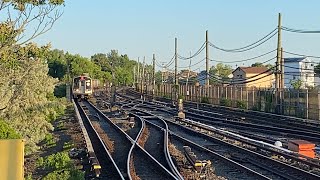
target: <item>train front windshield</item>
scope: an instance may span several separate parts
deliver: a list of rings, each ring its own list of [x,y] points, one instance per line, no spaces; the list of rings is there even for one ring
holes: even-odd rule
[[[84,85],[86,90],[91,90],[91,79],[87,77],[76,77],[75,79],[74,77],[73,88],[76,89],[80,89],[80,87],[84,87]]]

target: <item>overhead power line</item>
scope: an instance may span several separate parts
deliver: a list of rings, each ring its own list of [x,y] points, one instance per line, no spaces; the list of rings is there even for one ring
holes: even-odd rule
[[[226,61],[218,60],[210,59],[210,61],[225,63],[231,63],[244,62],[256,59],[264,56],[276,51],[276,49],[271,51],[270,51],[261,55],[250,58],[240,60],[232,61]],[[271,60],[275,58],[276,57],[272,58]],[[270,59],[268,60],[269,62],[270,60]]]
[[[294,29],[282,26],[281,29],[288,32],[299,33],[307,33],[305,34],[312,33],[320,33],[320,30],[308,30]]]
[[[205,60],[207,59],[205,58],[204,58],[198,62],[194,64],[190,65],[190,67],[193,67],[199,64]],[[181,67],[177,67],[180,68],[189,68],[189,66],[183,66]]]
[[[307,55],[295,53],[286,51],[283,51],[283,52],[288,54],[295,55],[303,57],[307,57],[316,58],[320,58],[320,56]]]
[[[204,42],[201,47],[200,47],[196,53],[189,57],[184,57],[178,54],[177,55],[179,59],[186,60],[193,58],[200,54],[205,48],[205,42]]]
[[[276,28],[273,30],[265,36],[257,41],[253,43],[243,47],[234,49],[227,49],[219,47],[216,45],[210,42],[209,41],[210,46],[211,46],[219,50],[227,52],[232,52],[236,53],[239,52],[243,52],[248,51],[257,47],[263,44],[269,40],[277,34],[279,32],[275,31],[277,30]]]

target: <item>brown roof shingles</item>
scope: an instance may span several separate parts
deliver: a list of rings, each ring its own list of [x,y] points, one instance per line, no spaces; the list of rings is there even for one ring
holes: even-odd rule
[[[239,68],[243,70],[246,74],[252,74],[265,73],[263,72],[267,73],[268,68],[264,67],[238,67],[237,69]]]

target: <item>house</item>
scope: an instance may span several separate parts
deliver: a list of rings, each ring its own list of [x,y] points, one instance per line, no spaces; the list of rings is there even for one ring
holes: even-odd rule
[[[274,75],[272,71],[268,70],[268,68],[264,67],[238,67],[232,72],[233,76],[231,84],[235,86],[255,87],[266,87],[271,88],[269,87],[274,87]]]
[[[204,70],[200,72],[197,77],[197,80],[201,86],[204,86],[205,84],[207,75],[206,70]]]
[[[228,76],[224,78],[218,75],[210,75],[209,77],[210,81],[210,85],[217,84],[221,84],[228,85],[230,81],[228,80],[233,78],[233,74],[229,74]],[[198,74],[197,79],[200,85],[205,85],[206,81],[206,76],[207,74],[205,70],[202,71]]]
[[[284,58],[284,82],[285,88],[293,88],[291,84],[295,81],[300,80],[301,80],[302,84],[301,83],[301,88],[313,87],[315,86],[314,69],[314,65],[309,58],[305,57],[301,57],[297,58]]]

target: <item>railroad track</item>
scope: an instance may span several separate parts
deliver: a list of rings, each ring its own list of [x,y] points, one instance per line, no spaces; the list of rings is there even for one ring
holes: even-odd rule
[[[217,113],[216,115],[222,115],[231,119],[239,120],[245,117],[246,121],[260,124],[264,124],[277,127],[288,128],[292,129],[301,130],[313,132],[319,132],[320,128],[320,121],[310,120],[282,115],[275,114],[249,110],[244,110],[235,108],[225,107],[209,104],[199,103],[188,101],[184,101],[184,107],[196,109],[199,104],[199,110],[202,110]],[[159,102],[164,104],[168,106],[172,104],[172,100],[170,99],[159,97],[155,97]],[[140,97],[140,93],[131,89],[127,89],[125,93],[132,95],[136,97]],[[152,99],[152,96],[148,95],[145,95],[149,100]]]
[[[76,113],[77,113],[80,122],[82,121],[85,129],[90,139],[93,150],[88,149],[90,153],[90,151],[95,152],[97,158],[100,164],[101,168],[101,172],[100,176],[101,178],[110,179],[124,179],[124,178],[109,151],[100,137],[98,133],[94,128],[90,120],[83,109],[78,102],[75,102]]]
[[[234,163],[236,164],[238,163],[229,160],[215,153],[213,154],[219,157],[217,158],[216,158],[215,162],[219,161],[218,163],[222,165],[219,167],[223,167],[225,175],[224,173],[223,175],[229,179],[248,179],[248,178],[250,174],[254,174],[253,176],[251,175],[252,179],[257,179],[255,178],[262,179],[269,179],[265,177],[264,176],[254,172],[240,165],[240,169],[237,165],[232,164]],[[166,122],[160,118],[156,116],[152,116],[149,114],[143,111],[136,109],[135,109],[129,113],[138,114],[137,116],[143,117],[148,125],[154,129],[158,129],[159,132],[166,132],[168,127],[166,126],[168,126]],[[226,165],[231,163],[232,167],[227,168]],[[249,173],[243,173],[243,170],[249,171]],[[234,169],[234,165],[239,169],[235,170]],[[221,159],[226,162],[220,163]],[[149,149],[146,146],[145,149]],[[170,132],[170,136],[172,136],[171,134]],[[156,134],[152,134],[153,136]],[[206,149],[209,151],[211,150]],[[168,135],[169,137],[169,132]]]
[[[141,177],[144,179],[151,179],[155,178],[160,179],[179,179],[174,175],[161,164],[145,150],[139,145],[139,141],[141,136],[143,136],[143,131],[145,127],[144,122],[139,119],[140,118],[135,118],[136,123],[136,127],[139,127],[139,131],[135,130],[128,134],[125,132],[116,124],[110,119],[101,111],[90,102],[84,101],[83,104],[88,110],[87,111],[90,117],[94,117],[100,120],[91,120],[96,121],[106,134],[113,145],[113,151],[110,153],[112,156],[121,173],[125,179],[136,179],[137,177]]]
[[[256,154],[255,155],[259,157],[261,162],[266,162],[266,164],[269,163],[270,167],[278,167],[271,170],[267,167],[266,166],[262,166],[260,162],[259,164],[258,161],[253,161],[256,160],[251,158],[249,164],[256,166],[259,166],[260,169],[264,169],[269,172],[271,171],[274,174],[282,178],[289,179],[298,179],[303,178],[300,174],[304,174],[305,177],[308,177],[312,179],[315,177],[317,178],[320,177],[316,175],[289,165],[283,163],[279,161],[275,161],[267,157],[265,157],[262,155],[256,153]],[[281,169],[283,172],[287,172],[287,175],[283,175],[283,173],[281,173],[276,169]],[[238,156],[241,156],[243,152],[239,152],[241,153],[238,153]],[[252,156],[248,154],[247,159],[248,159]],[[191,129],[190,128],[189,132],[195,131]],[[264,161],[262,161],[261,157],[262,158],[264,158]],[[242,149],[242,151],[248,151],[243,149]],[[187,134],[182,135],[185,137]],[[255,153],[256,152],[249,152],[251,153]],[[176,124],[175,124],[177,126],[181,126]],[[150,105],[148,108],[149,108],[150,111]],[[197,132],[192,132],[195,133]],[[292,173],[295,172],[297,173]]]
[[[215,134],[222,139],[225,138],[229,138],[236,139],[242,143],[247,144],[251,146],[255,146],[259,149],[266,151],[272,154],[278,154],[292,161],[291,164],[297,163],[308,167],[307,169],[311,171],[311,170],[316,169],[320,170],[320,161],[315,159],[310,158],[287,150],[282,148],[280,148],[273,146],[273,142],[268,144],[264,143],[263,143],[259,140],[261,140],[266,143],[265,138],[258,138],[259,141],[256,141],[257,138],[252,134],[248,133],[244,133],[245,137],[239,137],[238,134],[236,136],[231,133],[226,133],[222,132],[225,130],[220,131],[215,127],[215,128],[211,128],[205,124],[197,123],[199,122],[206,121],[203,119],[197,119],[196,118],[197,122],[187,120],[183,121],[179,121],[189,126],[193,126],[196,128],[205,130]],[[153,110],[154,112],[159,111],[164,112],[166,113],[159,113],[164,116],[165,116],[170,119],[171,117],[167,115],[170,114],[174,115],[171,110],[167,110],[164,108],[156,108],[156,110],[155,110],[149,106],[147,107],[143,107],[145,108]],[[248,134],[252,136],[252,140],[247,141]],[[266,154],[266,152],[263,153]]]

